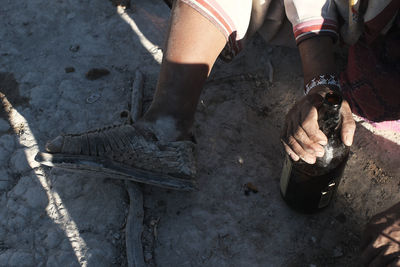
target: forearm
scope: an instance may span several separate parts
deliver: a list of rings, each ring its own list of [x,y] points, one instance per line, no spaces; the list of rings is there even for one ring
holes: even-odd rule
[[[317,157],[321,157],[324,153],[323,145],[327,144],[327,138],[319,128],[317,107],[321,101],[323,94],[331,90],[337,90],[339,85],[336,79],[331,79],[330,75],[336,73],[333,50],[333,43],[331,37],[326,37],[318,36],[303,41],[298,44],[302,62],[304,75],[304,81],[306,85],[315,78],[317,81],[320,75],[329,75],[328,77],[322,77],[326,80],[321,79],[307,88],[311,92],[299,99],[286,116],[285,126],[282,137],[282,141],[286,151],[294,161],[301,159],[310,164],[315,163]],[[348,103],[344,100],[341,107],[342,124],[341,128],[342,140],[345,145],[350,146],[352,143],[355,127],[355,123]]]
[[[333,50],[333,42],[331,37],[327,36],[319,36],[310,38],[301,42],[298,46],[301,58],[303,70],[304,80],[305,84],[309,83],[314,77],[325,74],[331,74],[336,73],[336,69]]]

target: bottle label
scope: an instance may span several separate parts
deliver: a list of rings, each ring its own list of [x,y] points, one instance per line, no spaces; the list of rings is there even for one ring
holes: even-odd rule
[[[330,202],[332,197],[335,190],[334,191],[336,184],[334,180],[333,181],[329,183],[328,187],[323,191],[321,193],[320,201],[318,207],[319,208],[323,208],[327,206]]]
[[[287,154],[286,156],[282,170],[282,172],[280,182],[281,192],[284,197],[286,194],[287,188],[289,181],[290,176],[292,167],[292,163],[291,160]]]

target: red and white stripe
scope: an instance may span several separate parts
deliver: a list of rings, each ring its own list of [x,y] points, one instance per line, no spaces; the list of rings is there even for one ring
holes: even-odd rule
[[[335,39],[338,35],[338,26],[336,21],[328,19],[324,19],[322,18],[320,19],[316,19],[303,22],[296,25],[293,28],[294,35],[297,43],[301,42],[302,40],[306,39],[311,35],[318,35],[323,34],[334,35]]]
[[[237,54],[242,48],[240,43],[236,39],[236,35],[237,30],[233,21],[230,17],[224,10],[217,2],[216,0],[180,0],[189,5],[211,21],[217,27],[218,27],[225,36],[229,43],[233,51]]]

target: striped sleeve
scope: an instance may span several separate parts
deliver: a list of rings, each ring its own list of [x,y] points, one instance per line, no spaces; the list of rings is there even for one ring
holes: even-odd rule
[[[193,8],[214,24],[225,36],[229,46],[233,53],[236,54],[242,49],[241,41],[245,36],[249,23],[251,14],[252,0],[179,0]]]
[[[336,7],[333,0],[284,0],[286,13],[289,20],[293,26],[293,30],[297,45],[298,44],[305,40],[314,36],[318,36],[322,35],[326,36],[330,36],[336,41],[338,37],[338,25],[336,17]]]

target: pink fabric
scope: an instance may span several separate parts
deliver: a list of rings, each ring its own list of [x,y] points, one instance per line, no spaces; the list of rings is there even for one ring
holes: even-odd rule
[[[368,122],[377,129],[382,130],[391,131],[395,132],[400,133],[400,120],[394,120],[396,121],[391,121],[377,122],[379,123],[373,122]]]

